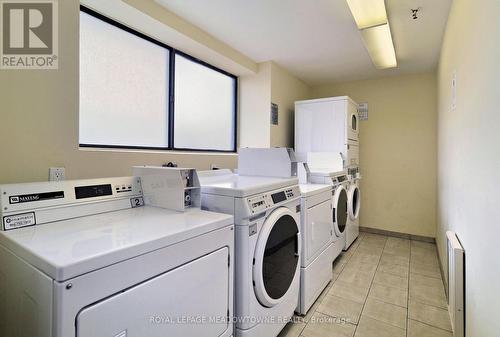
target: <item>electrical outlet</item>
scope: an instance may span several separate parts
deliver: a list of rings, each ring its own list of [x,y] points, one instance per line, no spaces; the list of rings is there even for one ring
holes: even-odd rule
[[[61,181],[65,180],[65,168],[63,167],[52,167],[50,168],[49,169],[49,181]]]
[[[213,163],[210,165],[210,169],[213,170],[218,170],[220,169],[218,165]]]

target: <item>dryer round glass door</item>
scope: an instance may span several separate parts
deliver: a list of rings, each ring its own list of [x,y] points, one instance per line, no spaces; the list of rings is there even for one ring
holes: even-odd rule
[[[351,119],[351,127],[353,131],[357,131],[357,116],[354,114],[352,114]]]
[[[360,193],[359,186],[357,184],[350,186],[349,193],[349,208],[348,206],[349,212],[349,217],[352,221],[358,218],[360,210]]]
[[[253,268],[254,289],[259,302],[266,307],[271,307],[279,303],[288,291],[295,277],[298,267],[300,248],[300,239],[299,226],[289,208],[281,207],[272,212],[264,222],[257,241],[254,258],[255,260]]]
[[[334,225],[335,231],[338,237],[344,232],[347,224],[348,212],[348,197],[347,192],[344,186],[340,186],[336,188],[336,190],[333,199],[333,205],[332,214]]]

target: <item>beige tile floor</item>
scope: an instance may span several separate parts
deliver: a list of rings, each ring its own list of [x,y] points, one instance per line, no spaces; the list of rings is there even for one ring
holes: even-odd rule
[[[361,234],[347,252],[342,253],[333,265],[334,279],[323,292],[305,317],[295,317],[294,322],[288,324],[279,337],[429,337],[453,337],[447,309],[444,288],[440,272],[435,244],[365,233]]]

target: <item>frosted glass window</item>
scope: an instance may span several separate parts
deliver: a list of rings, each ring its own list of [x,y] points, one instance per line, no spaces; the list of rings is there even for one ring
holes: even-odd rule
[[[181,55],[175,54],[175,81],[174,86],[175,90],[174,111],[174,147],[178,149],[185,149],[235,151],[235,93],[236,79],[199,63],[193,61]]]
[[[151,42],[81,11],[80,16],[80,87],[79,142],[83,145],[123,146],[128,147],[154,147],[165,148],[169,146],[168,138],[169,49]]]

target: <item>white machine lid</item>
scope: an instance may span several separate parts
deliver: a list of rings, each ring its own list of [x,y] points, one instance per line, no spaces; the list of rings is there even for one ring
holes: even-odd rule
[[[306,100],[296,101],[295,103],[296,105],[313,103],[317,103],[333,101],[346,100],[351,102],[352,103],[357,105],[357,104],[353,99],[348,96],[338,96],[336,97],[331,97],[315,99]]]
[[[63,281],[124,260],[201,235],[233,224],[233,217],[229,215],[194,209],[183,212],[178,212],[154,207],[146,206],[141,207],[105,213],[49,223],[0,233],[0,243],[15,254],[51,277],[57,281]]]
[[[329,177],[335,177],[348,174],[347,173],[346,170],[338,171],[332,171],[331,169],[327,168],[311,168],[310,175],[316,176]]]
[[[307,155],[307,163],[310,171],[321,171],[340,172],[344,170],[344,163],[342,155],[340,152],[308,152]]]
[[[233,173],[225,174],[220,172],[210,176],[202,173],[199,176],[202,193],[235,197],[245,197],[267,192],[277,189],[299,184],[297,178],[284,178],[252,176],[242,176]]]
[[[332,190],[332,186],[331,185],[323,184],[300,184],[299,186],[302,198],[303,197],[308,197]]]

